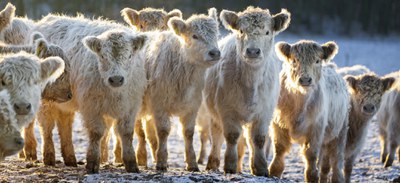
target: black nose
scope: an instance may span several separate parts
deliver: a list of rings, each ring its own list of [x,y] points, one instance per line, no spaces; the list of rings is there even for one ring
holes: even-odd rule
[[[363,111],[366,113],[371,113],[375,112],[375,106],[371,104],[367,104],[363,106]]]
[[[16,144],[22,146],[24,145],[24,141],[23,138],[19,137],[18,137],[14,139]]]
[[[259,56],[261,52],[262,51],[258,48],[248,48],[247,47],[246,52],[247,57],[251,58],[255,58],[259,57]]]
[[[211,58],[215,60],[219,59],[221,54],[220,55],[220,51],[218,49],[214,49],[210,51],[208,52],[210,53],[208,53]]]
[[[72,99],[73,95],[72,96],[72,92],[69,92],[67,95],[68,100],[69,99]]]
[[[19,115],[26,115],[30,113],[31,109],[31,107],[32,107],[30,103],[16,103],[15,105],[14,103],[14,108],[15,112]]]
[[[300,77],[299,81],[300,85],[305,86],[310,86],[312,81],[312,78],[310,77]]]
[[[120,76],[112,76],[114,77],[110,77],[108,80],[111,86],[115,87],[119,87],[122,86],[122,85],[124,81],[124,77]]]

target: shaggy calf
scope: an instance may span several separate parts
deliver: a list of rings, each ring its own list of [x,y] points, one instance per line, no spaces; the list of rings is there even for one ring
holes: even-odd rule
[[[167,13],[162,9],[146,8],[139,11],[130,8],[126,8],[122,10],[121,9],[121,14],[126,22],[130,25],[136,28],[137,31],[143,32],[159,30],[167,30],[168,28],[168,21],[173,17],[175,17],[182,18],[182,14],[180,10],[176,9],[173,10]]]
[[[347,67],[343,67],[336,69],[337,72],[344,77],[344,76],[349,75],[356,76],[368,73],[371,73],[371,71],[366,67],[362,65],[353,65],[355,66]]]
[[[344,177],[342,172],[348,121],[348,113],[350,106],[350,100],[344,79],[329,65],[325,66],[324,63],[328,63],[336,54],[338,50],[337,45],[333,42],[328,42],[322,45],[316,43],[311,41],[300,41],[292,45],[282,42],[277,44],[276,49],[284,63],[280,77],[281,91],[272,126],[272,140],[274,144],[274,156],[269,168],[271,176],[281,177],[283,171],[285,166],[284,157],[289,151],[293,142],[301,143],[305,164],[305,182],[326,182],[327,176],[331,168],[333,173],[331,182],[344,182]],[[320,178],[317,167],[317,163],[318,157],[321,168],[321,173]]]
[[[268,10],[264,10],[259,8],[249,7],[244,11],[238,13],[226,10],[223,10],[220,15],[223,25],[234,33],[229,35],[219,42],[222,53],[221,62],[207,71],[205,86],[203,94],[208,110],[212,117],[212,148],[208,159],[207,170],[218,170],[220,159],[220,149],[225,137],[227,145],[225,153],[225,160],[224,169],[225,173],[237,173],[237,167],[240,171],[241,164],[238,161],[238,142],[241,136],[243,126],[247,132],[247,141],[250,148],[250,166],[252,175],[264,176],[268,175],[267,164],[264,148],[266,137],[268,133],[268,128],[279,94],[279,62],[273,49],[274,38],[279,32],[283,31],[287,28],[290,21],[290,13],[283,9],[281,13],[275,15],[271,15]]]
[[[0,161],[4,160],[5,157],[10,156],[15,154],[23,148],[24,144],[24,140],[22,139],[16,119],[16,115],[10,103],[10,98],[9,94],[7,90],[2,90],[0,93]]]
[[[146,132],[153,130],[156,132],[157,136],[153,133],[146,133],[146,137],[151,141],[153,152],[157,146],[156,159],[156,170],[167,170],[168,153],[167,148],[167,140],[170,130],[170,125],[169,117],[173,115],[178,116],[183,126],[182,132],[184,136],[185,144],[185,155],[186,169],[190,171],[199,171],[193,146],[193,138],[196,115],[202,100],[201,94],[204,84],[204,75],[205,71],[219,60],[220,54],[217,43],[218,33],[218,27],[217,14],[215,8],[210,8],[208,16],[204,15],[194,15],[185,21],[175,17],[169,20],[169,26],[172,31],[168,31],[156,33],[149,33],[154,37],[148,45],[146,52],[146,67],[148,75],[149,83],[144,99],[144,105],[140,116],[144,118],[148,117],[145,123]],[[143,153],[138,150],[138,159],[146,159]]]
[[[400,71],[398,71],[385,76],[388,77],[394,77],[396,80],[392,87],[392,89],[387,92],[382,98],[382,103],[380,108],[377,114],[379,125],[379,135],[381,143],[381,160],[385,167],[388,167],[392,165],[394,160],[396,149],[398,154],[399,162],[400,160],[400,149],[398,149],[400,143]]]
[[[87,162],[86,167],[87,173],[98,173],[100,161],[100,142],[110,124],[114,122],[118,138],[122,143],[122,157],[125,168],[128,172],[139,172],[132,143],[133,133],[136,114],[141,106],[145,87],[147,83],[142,54],[139,53],[146,40],[146,36],[135,34],[128,28],[119,24],[103,20],[89,20],[82,17],[73,17],[49,15],[38,22],[37,30],[45,35],[46,39],[55,44],[59,45],[65,52],[71,63],[70,81],[72,86],[73,96],[72,100],[67,103],[71,105],[68,111],[73,112],[77,109],[81,114],[84,125],[88,132],[89,138],[89,146],[87,150]],[[69,114],[68,119],[73,120],[73,117]]]
[[[367,134],[368,126],[373,117],[379,109],[381,101],[382,96],[392,85],[394,81],[393,77],[384,78],[380,78],[374,74],[365,74],[356,77],[350,76],[344,77],[347,81],[348,85],[348,89],[350,93],[351,97],[351,109],[349,115],[349,126],[347,136],[345,156],[345,162],[344,173],[346,182],[350,183],[351,177],[352,168],[354,163],[357,156],[360,152],[364,143]]]

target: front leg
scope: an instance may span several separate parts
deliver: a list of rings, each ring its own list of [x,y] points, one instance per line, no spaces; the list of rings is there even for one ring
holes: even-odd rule
[[[267,167],[268,167],[264,148],[268,130],[269,123],[265,120],[255,120],[251,125],[247,127],[248,135],[248,139],[250,159],[250,164],[251,172],[253,175],[262,176],[268,176],[268,171]]]
[[[210,128],[211,134],[211,148],[208,159],[206,170],[210,170],[217,171],[220,165],[220,156],[222,143],[224,142],[223,130],[222,129],[221,122],[220,122],[215,119],[211,119],[210,124],[211,124]]]
[[[135,151],[134,152],[132,141],[133,143],[133,138],[135,123],[135,119],[134,115],[125,118],[121,120],[118,120],[116,125],[115,126],[117,134],[118,137],[121,143],[122,151],[122,160],[125,166],[126,171],[129,172],[135,173],[139,173],[139,169],[136,162]]]
[[[138,163],[139,166],[146,166],[147,168],[147,157],[146,140],[145,141],[146,137],[143,127],[141,119],[137,119],[135,125],[135,130],[134,128],[135,133],[138,138],[138,143],[136,147],[136,156]]]
[[[269,167],[269,175],[281,178],[283,172],[285,167],[285,162],[284,160],[285,154],[289,152],[291,148],[291,143],[289,133],[287,129],[284,129],[280,127],[275,122],[271,124],[273,132],[272,135],[271,140],[274,145],[274,151],[273,158]]]
[[[226,148],[224,162],[225,160],[224,167],[224,172],[226,173],[230,173],[235,174],[237,169],[238,158],[238,154],[237,150],[238,146],[238,140],[241,135],[242,131],[242,128],[240,123],[238,120],[234,120],[237,118],[230,117],[226,117],[222,119],[223,126],[223,130],[226,142]]]
[[[180,117],[180,120],[182,124],[183,129],[182,129],[184,137],[185,147],[185,154],[186,170],[189,171],[199,171],[199,169],[196,161],[196,157],[193,145],[193,140],[194,130],[195,126],[196,112],[192,112],[194,113],[185,114],[187,115]]]
[[[156,161],[156,169],[162,171],[166,171],[168,167],[167,161],[168,159],[168,151],[167,144],[168,138],[171,128],[171,123],[169,120],[169,116],[160,112],[160,114],[155,114],[154,116],[154,120],[156,128],[157,134],[158,140],[157,138],[158,143]]]
[[[87,130],[89,137],[89,145],[87,151],[86,160],[87,158],[86,170],[88,174],[92,174],[97,173],[99,172],[100,160],[100,142],[105,134],[106,130],[106,126],[104,123],[103,119],[95,113],[91,113],[89,114],[94,114],[94,116],[90,115],[87,115],[87,113],[82,113],[82,115],[85,127]]]
[[[331,160],[332,175],[331,180],[332,183],[339,182],[344,182],[344,177],[343,173],[344,163],[346,144],[347,136],[347,122],[345,122],[343,126],[341,131],[337,137],[329,143],[329,149]]]
[[[327,146],[323,146],[320,153],[320,159],[318,160],[318,164],[319,162],[321,173],[320,171],[319,183],[324,183],[328,182],[328,175],[330,171],[331,167],[330,163],[330,159],[331,153],[330,155],[329,150]]]
[[[24,151],[24,156],[26,161],[32,161],[37,160],[37,151],[36,153],[37,142],[34,133],[34,125],[35,119],[33,119],[31,123],[24,129],[24,139],[25,143],[23,151]]]
[[[321,146],[324,135],[324,130],[315,126],[311,126],[310,128],[310,132],[307,137],[306,142],[302,145],[302,149],[303,155],[305,158],[305,181],[308,182],[318,182],[319,178],[317,166],[317,159],[319,156]]]
[[[354,162],[356,158],[356,153],[352,155],[351,156],[346,158],[345,162],[344,171],[345,181],[346,183],[350,183],[351,181],[351,176],[353,168]]]
[[[72,139],[72,134],[74,118],[74,112],[64,112],[60,111],[58,112],[62,115],[57,121],[57,128],[59,133],[61,146],[61,151],[64,162],[66,166],[70,166],[77,167],[77,163]]]

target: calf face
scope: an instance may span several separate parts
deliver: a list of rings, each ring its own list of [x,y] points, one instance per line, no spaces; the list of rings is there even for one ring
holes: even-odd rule
[[[98,69],[105,85],[111,88],[115,89],[125,85],[127,81],[128,72],[129,73],[134,61],[134,57],[137,53],[143,46],[147,37],[143,35],[132,35],[134,34],[116,30],[110,30],[96,37],[90,36],[85,38],[83,41],[86,46],[87,47],[98,56],[99,65]]]
[[[394,83],[395,79],[391,77],[385,78],[380,78],[373,74],[365,74],[357,77],[351,76],[346,76],[346,80],[349,86],[353,102],[353,109],[360,113],[369,117],[375,115],[380,106],[382,96],[384,92],[391,88],[392,84]]]
[[[8,156],[15,154],[22,149],[24,145],[24,141],[22,137],[21,136],[15,117],[15,113],[10,103],[10,98],[9,94],[7,90],[2,90],[0,93],[0,161],[4,159],[7,155]]]
[[[187,56],[189,57],[188,61],[194,64],[206,65],[207,66],[215,64],[220,58],[220,52],[218,48],[218,43],[217,43],[219,31],[218,30],[218,26],[217,13],[215,8],[210,8],[208,16],[202,15],[194,15],[185,21],[179,18],[173,17],[169,22],[169,26],[175,33],[177,35],[181,37],[185,47]]]
[[[323,62],[328,62],[337,54],[338,50],[336,43],[332,42],[328,42],[322,45],[318,45],[317,43],[310,41],[301,41],[293,45],[290,45],[286,43],[282,42],[276,44],[276,51],[283,61],[284,59],[286,64],[285,71],[288,76],[288,81],[290,85],[294,88],[299,89],[299,91],[304,92],[318,86],[318,83],[321,77],[322,70],[322,66]]]
[[[126,8],[121,11],[121,14],[126,22],[132,26],[136,27],[137,31],[144,32],[158,30],[165,30],[169,29],[167,24],[170,18],[175,17],[182,18],[182,14],[180,10],[175,9],[169,12],[168,13],[161,9],[147,8],[137,11],[133,9],[129,8]]]
[[[46,59],[39,59],[37,56],[23,52],[11,55],[2,55],[0,58],[0,90],[6,89],[10,92],[11,104],[16,113],[18,123],[23,125],[29,122],[34,116],[40,104],[42,86],[50,80],[54,80],[62,74],[64,70],[64,63],[62,59],[58,57],[50,57]]]
[[[288,27],[290,20],[290,13],[283,9],[281,13],[274,15],[270,15],[269,10],[265,10],[258,8],[248,7],[244,12],[236,13],[231,11],[223,10],[221,13],[220,18],[223,24],[226,28],[231,30],[235,32],[237,36],[237,46],[238,56],[243,60],[249,63],[257,63],[262,60],[269,55],[272,49],[275,35],[284,30]]]

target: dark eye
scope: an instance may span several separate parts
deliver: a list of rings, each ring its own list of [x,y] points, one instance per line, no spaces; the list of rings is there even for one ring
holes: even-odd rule
[[[2,85],[6,85],[7,84],[3,81],[2,80]]]
[[[244,31],[240,30],[240,34],[243,34],[243,32]]]
[[[317,59],[316,64],[319,64],[320,62],[320,60],[318,60]]]
[[[143,29],[145,27],[142,25],[140,25],[140,28]]]
[[[129,59],[133,58],[132,57],[132,55],[129,55]]]
[[[192,38],[194,39],[198,39],[198,36],[197,35],[193,35]]]
[[[268,32],[267,30],[266,35],[269,35],[269,31]]]

